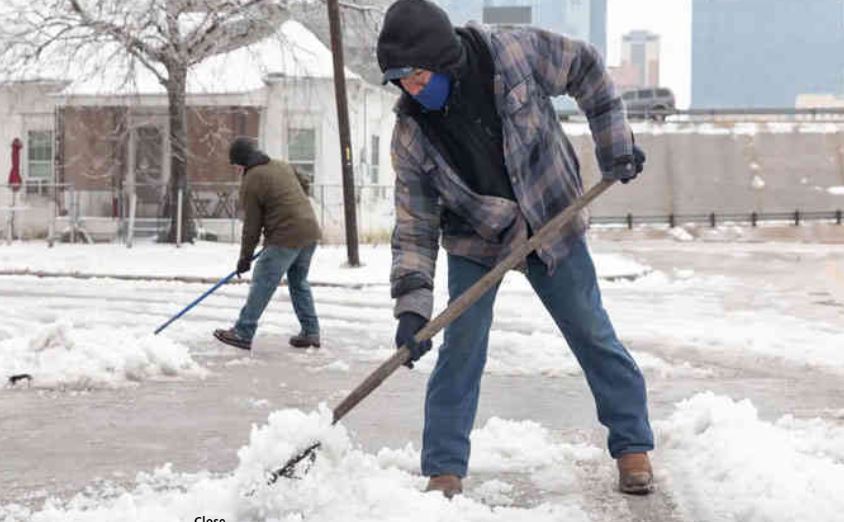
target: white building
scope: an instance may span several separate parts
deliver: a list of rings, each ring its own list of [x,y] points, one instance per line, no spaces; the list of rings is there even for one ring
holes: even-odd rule
[[[127,215],[126,194],[137,189],[139,217],[160,217],[164,188],[169,178],[169,148],[166,92],[149,69],[111,60],[105,69],[78,63],[51,81],[18,81],[0,85],[0,138],[10,145],[15,136],[23,141],[21,173],[28,184],[43,183],[41,190],[31,186],[20,195],[32,216],[20,216],[28,235],[46,234],[46,220],[35,215],[55,201],[60,230],[73,215],[78,213],[92,231],[104,237],[116,236]],[[227,145],[235,135],[255,135],[270,156],[285,159],[313,176],[318,212],[329,239],[342,237],[341,163],[331,53],[315,36],[296,21],[286,21],[277,34],[251,46],[208,59],[190,70],[187,87],[189,168],[187,173],[196,199],[194,208],[204,228],[224,237],[232,227],[234,177],[227,160]],[[392,109],[396,94],[346,71],[355,183],[360,187],[359,226],[363,234],[383,234],[392,226],[392,182],[389,143],[395,118]],[[55,183],[66,184],[61,196],[51,197],[46,188]],[[10,153],[0,154],[0,167],[10,172]],[[9,194],[1,194],[0,207],[8,207]]]

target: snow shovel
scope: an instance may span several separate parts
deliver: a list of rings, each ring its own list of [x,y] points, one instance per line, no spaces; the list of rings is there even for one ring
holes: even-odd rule
[[[237,271],[233,271],[213,285],[212,287],[178,313],[161,325],[155,330],[154,335],[157,335],[175,321],[181,317],[207,297],[217,290],[217,289],[226,284],[234,277],[238,275]],[[260,256],[263,251],[263,249],[252,256],[252,262]]]
[[[422,328],[414,337],[416,344],[430,339],[458,317],[504,277],[507,272],[515,267],[543,242],[557,234],[585,207],[612,185],[616,181],[604,179],[574,201],[568,207],[539,229],[531,238],[519,245],[503,260],[450,304],[447,308]],[[400,366],[407,362],[411,355],[410,349],[406,345],[401,347],[387,360],[376,369],[333,410],[333,426],[376,388]],[[285,465],[273,471],[268,479],[268,485],[273,485],[280,477],[295,478],[296,466],[306,458],[313,462],[316,456],[315,452],[321,444],[318,440],[287,461]]]

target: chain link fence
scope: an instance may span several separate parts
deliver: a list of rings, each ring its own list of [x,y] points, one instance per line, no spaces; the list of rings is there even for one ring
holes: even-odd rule
[[[6,186],[0,186],[0,225],[5,240],[44,239],[50,242],[118,242],[130,245],[138,240],[159,241],[168,235],[178,204],[172,200],[167,184],[136,183],[110,188],[79,188],[71,184],[25,182],[17,192]],[[202,240],[239,243],[242,225],[238,183],[193,182],[180,196],[190,213],[195,237]],[[355,197],[359,235],[362,242],[382,242],[388,240],[394,219],[393,200],[393,187],[385,184],[355,187]],[[310,198],[326,242],[341,242],[345,240],[344,203],[342,186],[338,184],[311,185]]]

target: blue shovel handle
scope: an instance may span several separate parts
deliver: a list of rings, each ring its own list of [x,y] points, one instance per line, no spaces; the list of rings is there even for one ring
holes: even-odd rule
[[[233,277],[237,275],[237,271],[235,270],[220,280],[213,286],[181,311],[156,329],[154,333],[157,335],[175,321],[184,315],[190,310],[222,286],[229,282]],[[253,261],[259,257],[263,251],[262,249],[252,257]]]

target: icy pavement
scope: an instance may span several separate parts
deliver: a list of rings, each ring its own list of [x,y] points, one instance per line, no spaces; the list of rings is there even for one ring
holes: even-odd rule
[[[201,517],[240,520],[833,520],[844,511],[844,500],[835,488],[844,482],[844,328],[844,247],[831,245],[745,244],[661,241],[593,242],[606,305],[619,333],[648,377],[651,411],[659,446],[654,455],[659,493],[649,498],[624,497],[614,492],[615,470],[603,447],[604,432],[595,419],[593,403],[575,361],[520,275],[509,273],[499,296],[465,496],[453,502],[423,493],[418,467],[424,385],[434,359],[429,355],[412,372],[402,369],[332,429],[320,404],[335,405],[390,353],[394,323],[385,278],[390,258],[386,248],[363,250],[366,266],[360,281],[339,265],[340,250],[326,249],[314,268],[314,280],[340,285],[314,288],[324,333],[323,350],[293,351],[285,339],[297,326],[284,288],[268,309],[251,358],[213,341],[210,329],[230,324],[242,304],[247,285],[228,285],[157,338],[149,332],[209,286],[197,283],[4,276],[0,283],[5,321],[0,330],[0,374],[30,372],[34,379],[0,391],[0,520],[190,520]],[[96,251],[29,244],[0,249],[0,270],[220,277],[236,255],[231,247],[207,245],[160,251],[101,246]],[[327,445],[305,478],[256,489],[262,475],[320,432]],[[437,288],[437,308],[446,301],[442,285]],[[437,282],[444,282],[445,263],[441,263]]]

